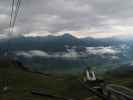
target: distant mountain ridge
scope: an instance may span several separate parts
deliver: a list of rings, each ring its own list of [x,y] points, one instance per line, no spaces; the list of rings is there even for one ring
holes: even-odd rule
[[[51,35],[44,37],[20,37],[14,38],[9,40],[9,42],[5,41],[0,42],[0,48],[5,49],[3,48],[7,48],[11,50],[11,51],[14,50],[34,50],[34,49],[38,50],[53,51],[63,51],[65,50],[65,46],[67,45],[72,46],[83,46],[87,45],[87,43],[73,36],[68,34],[65,34],[61,36],[49,36]],[[8,47],[5,46],[9,45],[8,46]]]
[[[1,41],[0,43],[0,47],[1,49],[5,49],[7,48],[12,51],[19,50],[38,50],[53,51],[53,52],[56,51],[66,51],[66,46],[73,47],[71,46],[85,47],[89,46],[93,47],[98,46],[103,46],[116,45],[121,44],[121,41],[119,41],[115,39],[112,38],[108,39],[103,39],[87,38],[77,38],[69,34],[63,34],[65,35],[58,36],[54,36],[50,35],[43,37],[23,37],[23,36],[15,38],[10,39],[7,43],[7,41]]]

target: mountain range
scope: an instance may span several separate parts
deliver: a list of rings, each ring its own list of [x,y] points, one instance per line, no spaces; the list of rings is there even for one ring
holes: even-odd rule
[[[108,38],[98,39],[87,37],[89,38],[77,38],[69,34],[65,34],[60,36],[55,36],[49,35],[45,37],[26,37],[22,36],[15,38],[9,39],[7,42],[6,40],[0,41],[0,48],[2,49],[6,49],[8,48],[10,50],[33,50],[33,49],[49,51],[63,51],[65,48],[65,46],[73,47],[71,46],[85,47],[89,46],[90,47],[103,46],[118,45],[122,43],[122,41],[120,41],[114,38]]]
[[[133,47],[131,39],[130,38],[130,42],[127,40],[122,40],[115,37],[107,38],[89,38],[91,37],[83,38],[77,38],[69,34],[63,34],[65,35],[57,36],[51,36],[51,35],[43,37],[26,37],[22,36],[20,37],[9,39],[8,41],[4,40],[0,40],[0,55],[3,55],[6,50],[8,50],[8,52],[12,53],[12,55],[17,57],[23,64],[30,66],[32,66],[31,69],[44,72],[48,71],[61,72],[79,72],[83,70],[87,67],[92,67],[92,69],[101,72],[113,69],[113,68],[126,64],[130,65],[133,59],[132,48]]]

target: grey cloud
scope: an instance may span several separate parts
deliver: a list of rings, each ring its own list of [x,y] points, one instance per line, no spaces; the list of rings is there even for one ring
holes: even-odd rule
[[[133,12],[132,14],[133,6],[133,1],[131,0],[81,0],[22,0],[22,4],[20,12],[16,23],[18,30],[15,34],[25,34],[39,31],[43,31],[48,32],[52,34],[64,31],[76,31],[85,30],[83,29],[89,30],[92,28],[96,29],[96,32],[100,31],[101,32],[107,32],[111,30],[113,31],[112,27],[113,27],[114,23],[116,25],[121,25],[125,24],[130,26],[133,25]],[[8,16],[9,16],[10,12],[9,8],[10,2],[10,0],[0,0],[0,15],[4,14]],[[0,24],[0,28],[1,32],[0,33],[5,33],[5,30],[8,29],[8,25],[9,20],[6,20],[4,23]],[[127,21],[122,20],[127,18]]]

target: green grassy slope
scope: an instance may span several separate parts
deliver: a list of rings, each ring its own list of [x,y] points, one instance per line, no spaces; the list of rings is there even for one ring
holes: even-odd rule
[[[110,73],[108,73],[105,77],[104,79],[111,83],[124,86],[129,88],[132,89],[133,89],[133,73],[129,73],[125,75],[117,75],[119,76],[115,75],[110,75]]]
[[[0,59],[0,100],[56,100],[55,98],[49,98],[45,96],[40,96],[34,95],[30,92],[34,89],[40,89],[45,91],[48,93],[53,94],[59,96],[64,96],[69,98],[73,98],[76,100],[100,100],[90,93],[82,86],[78,80],[79,76],[69,75],[59,75],[49,74],[43,75],[45,74],[34,73],[30,72],[25,69],[20,67],[13,63],[12,62],[10,59]],[[111,74],[107,73],[106,74],[104,77],[105,81],[109,82],[126,86],[133,89],[133,74],[130,73],[130,75],[123,77],[118,76],[118,77],[110,75]],[[8,91],[3,91],[3,87],[8,86]],[[80,78],[82,76],[81,74]],[[60,99],[56,99],[58,100]],[[87,99],[88,98],[90,99]]]
[[[59,76],[55,75],[47,76],[30,72],[26,71],[11,63],[6,63],[2,61],[1,60],[0,67],[0,100],[57,100],[55,99],[50,98],[43,96],[38,96],[31,94],[32,89],[41,89],[45,91],[48,91],[48,93],[51,93],[55,95],[63,96],[73,98],[77,100],[84,100],[89,97],[90,97],[90,93],[88,93],[87,89],[86,91],[79,82],[76,76],[67,75],[63,75]],[[8,91],[3,91],[3,88],[6,86],[8,86]],[[90,99],[88,100],[92,100],[94,99]],[[91,96],[92,98],[92,95]]]

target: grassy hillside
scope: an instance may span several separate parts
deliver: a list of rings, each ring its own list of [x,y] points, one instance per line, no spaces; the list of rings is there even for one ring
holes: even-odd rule
[[[68,97],[69,98],[73,98],[77,100],[86,100],[87,97],[92,98],[93,95],[89,93],[86,89],[84,89],[77,79],[77,77],[76,76],[66,75],[59,75],[61,76],[55,75],[43,75],[30,72],[27,71],[18,67],[18,66],[14,64],[11,61],[7,60],[9,61],[2,60],[0,63],[0,100],[55,100],[57,99],[50,98],[43,96],[44,97],[31,94],[31,91],[34,89],[40,89],[46,91],[47,93],[51,93],[55,95]],[[8,86],[8,90],[6,91],[5,91],[2,89],[6,86]],[[94,99],[90,99],[88,100],[92,100]]]
[[[51,98],[44,96],[33,95],[31,92],[33,90],[39,90],[44,91],[47,93],[48,93],[59,96],[63,96],[69,98],[74,98],[74,100],[101,100],[98,98],[93,94],[89,92],[82,86],[78,80],[79,76],[69,75],[59,74],[61,75],[51,74],[45,74],[33,73],[24,68],[17,65],[9,59],[2,59],[0,57],[0,100],[56,100],[55,98]],[[130,75],[123,77],[118,76],[118,77],[112,75],[108,73],[107,75],[106,73],[106,77],[104,76],[105,81],[109,82],[126,86],[133,89],[133,78],[132,80],[133,74],[130,73]],[[6,86],[8,87],[7,91],[4,91],[4,87]],[[59,100],[58,98],[57,100]]]
[[[120,67],[114,70],[110,71],[108,71],[108,72],[104,74],[104,79],[114,84],[116,84],[128,87],[129,88],[133,89],[133,75],[132,66],[130,70],[128,70],[128,67],[130,66],[123,66],[121,67]]]

